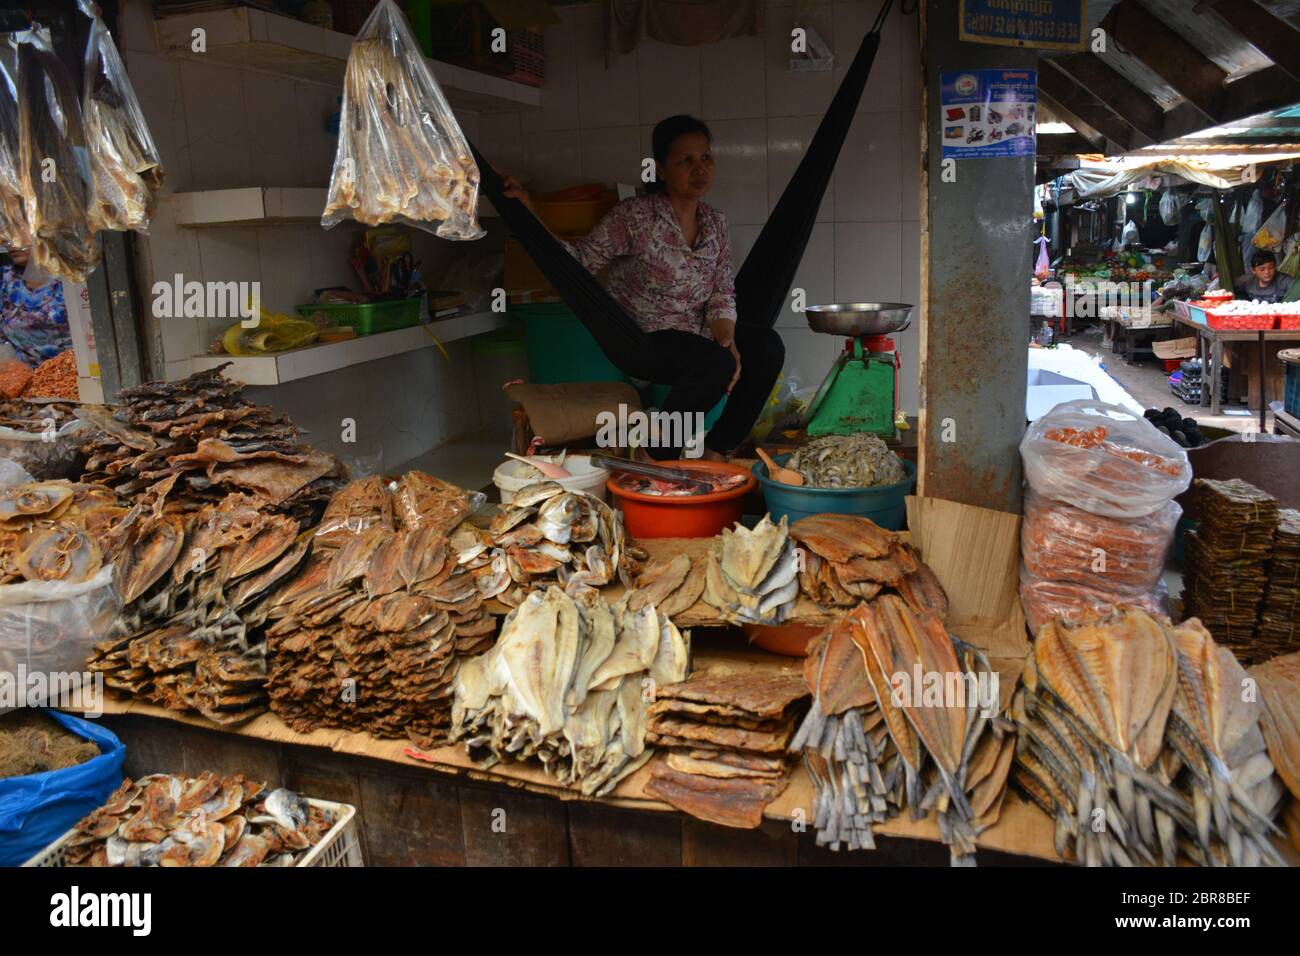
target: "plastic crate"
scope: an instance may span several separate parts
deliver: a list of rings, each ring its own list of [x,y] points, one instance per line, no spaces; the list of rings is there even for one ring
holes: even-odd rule
[[[1277,315],[1277,321],[1276,328],[1280,330],[1288,330],[1295,331],[1300,330],[1300,316],[1294,315]]]
[[[545,51],[543,30],[536,28],[520,28],[507,30],[507,45],[515,69],[505,79],[534,87],[542,87],[545,77]]]
[[[338,817],[326,836],[297,863],[296,867],[361,867],[365,866],[361,850],[355,820],[355,806],[308,798],[308,804],[326,811],[337,813]],[[66,846],[77,832],[72,828],[55,842],[23,864],[24,867],[65,867]]]
[[[1284,402],[1284,411],[1289,415],[1300,417],[1300,349],[1287,349],[1277,353],[1284,365],[1285,375],[1283,392]]]
[[[412,327],[419,322],[421,297],[417,297],[361,304],[337,304],[329,303],[300,305],[296,311],[305,318],[317,312],[324,313],[336,324],[350,326],[360,335],[374,334]]]
[[[1246,331],[1266,331],[1274,329],[1276,317],[1272,315],[1247,315],[1225,314],[1210,310],[1205,313],[1208,328],[1215,330]]]
[[[628,381],[627,376],[609,361],[591,334],[567,305],[546,303],[511,306],[510,314],[524,322],[528,356],[530,382],[538,384],[599,381]]]

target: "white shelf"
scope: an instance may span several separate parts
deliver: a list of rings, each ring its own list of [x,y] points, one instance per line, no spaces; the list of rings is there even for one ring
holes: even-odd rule
[[[226,375],[248,385],[268,386],[310,377],[399,354],[436,347],[423,325],[410,328],[365,336],[339,342],[316,345],[272,356],[238,357],[219,355],[196,356],[191,360],[192,372],[206,371],[227,362],[231,363]],[[507,314],[487,312],[467,314],[433,321],[430,329],[443,344],[487,333],[507,326],[510,320]]]
[[[319,223],[326,203],[327,192],[324,188],[273,187],[248,187],[175,193],[170,196],[177,225],[189,227],[207,227]],[[478,218],[490,218],[498,215],[489,200],[480,197]]]
[[[155,21],[160,47],[165,56],[249,69],[340,88],[352,36],[252,8],[239,8],[163,17]],[[452,107],[481,112],[508,112],[541,108],[541,89],[425,58]],[[207,52],[195,53],[192,47],[195,29],[204,30]]]

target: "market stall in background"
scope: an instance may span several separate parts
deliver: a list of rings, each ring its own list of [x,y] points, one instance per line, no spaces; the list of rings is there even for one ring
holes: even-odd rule
[[[1256,309],[1242,258],[1273,250],[1280,276],[1296,271],[1291,159],[1275,159],[1249,184],[1140,167],[1051,186],[1031,306],[1036,344],[930,329],[952,280],[919,227],[961,212],[912,202],[922,167],[904,132],[939,118],[940,70],[921,78],[913,14],[858,0],[770,15],[818,37],[793,59],[740,24],[730,49],[620,35],[625,72],[605,73],[596,10],[476,4],[468,28],[440,22],[436,5],[382,0],[351,20],[308,2],[292,17],[251,4],[127,3],[117,21],[131,82],[88,3],[83,137],[118,149],[60,192],[32,180],[33,128],[68,150],[31,101],[73,85],[38,28],[18,48],[16,191],[4,240],[47,274],[89,282],[103,396],[86,393],[89,337],[0,410],[0,671],[88,674],[87,686],[44,687],[36,716],[0,704],[1,863],[73,866],[330,866],[431,864],[923,862],[959,866],[1029,860],[1093,866],[1290,865],[1300,858],[1300,441],[1278,434],[1225,437],[1174,409],[1148,408],[1099,365],[1060,346],[1076,306],[1135,357],[1137,332],[1196,327],[1208,376],[1220,375],[1226,331],[1254,335],[1261,350],[1291,331],[1287,295]],[[712,114],[721,161],[744,168],[759,137],[764,161],[724,196],[736,247],[756,239],[847,70],[826,68],[883,38],[906,55],[875,64],[856,135],[898,160],[882,172],[843,162],[776,325],[787,347],[787,368],[741,452],[726,462],[641,460],[640,416],[663,401],[663,386],[619,373],[551,278],[557,270],[484,202],[482,149],[530,175],[541,221],[558,236],[580,235],[637,185],[646,122],[681,109]],[[1023,188],[1034,158],[1011,153],[1016,172],[963,158],[967,175]],[[476,39],[506,15],[522,58],[493,62]],[[93,304],[150,289],[145,332]],[[952,4],[926,10],[935,52],[959,51]],[[1010,383],[975,362],[949,378],[947,346],[1014,365]],[[767,104],[754,109],[718,78],[751,67]],[[1168,387],[1188,401],[1202,365],[1177,355]],[[568,50],[541,87],[540,28]],[[121,272],[122,232],[133,232],[135,286]],[[105,115],[99,62],[113,79],[119,115]],[[968,415],[963,401],[996,387],[1003,400]],[[1134,302],[1107,301],[1113,284],[1140,290]],[[998,305],[992,292],[965,310],[977,319]],[[242,109],[215,110],[234,83]],[[1262,380],[1261,409],[1283,386]],[[714,80],[666,91],[663,79]],[[788,116],[811,90],[820,106]]]

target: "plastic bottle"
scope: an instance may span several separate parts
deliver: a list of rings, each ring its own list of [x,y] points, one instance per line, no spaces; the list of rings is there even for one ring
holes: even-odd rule
[[[1044,320],[1042,327],[1037,336],[1038,344],[1044,348],[1048,348],[1052,346],[1054,337],[1054,332],[1049,322]]]

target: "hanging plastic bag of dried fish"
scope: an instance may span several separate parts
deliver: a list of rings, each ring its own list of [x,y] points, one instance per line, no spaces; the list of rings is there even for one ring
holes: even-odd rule
[[[155,209],[156,195],[162,184],[163,172],[159,155],[117,49],[94,0],[79,0],[81,11],[93,19],[85,55],[82,106],[92,175],[89,220],[93,230],[146,231]]]
[[[369,225],[401,221],[453,240],[474,240],[485,234],[476,220],[479,172],[467,142],[402,13],[391,0],[380,0],[353,42],[346,69],[339,139],[322,225],[327,229],[348,217]]]
[[[99,247],[88,220],[89,184],[90,179],[81,111],[72,78],[52,48],[48,31],[38,26],[12,35],[18,52],[19,177],[32,237],[30,268],[54,277],[82,282],[98,263]]]
[[[11,71],[4,61],[0,59],[0,243],[10,250],[28,248],[30,244],[29,229],[18,169],[19,129],[17,97],[18,93]]]

